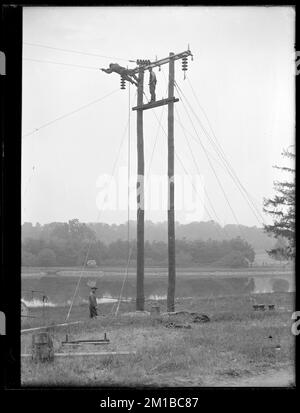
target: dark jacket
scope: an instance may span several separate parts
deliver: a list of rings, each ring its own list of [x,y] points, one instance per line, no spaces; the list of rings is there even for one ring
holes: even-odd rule
[[[97,301],[95,293],[91,292],[90,291],[89,298],[89,306],[92,307],[97,307]]]

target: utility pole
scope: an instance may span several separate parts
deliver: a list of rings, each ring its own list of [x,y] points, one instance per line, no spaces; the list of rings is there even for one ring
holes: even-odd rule
[[[168,106],[168,283],[167,306],[167,311],[171,312],[175,311],[175,283],[176,279],[175,256],[175,233],[174,210],[174,103],[172,100],[174,97],[174,77],[175,67],[173,58],[174,52],[169,54],[170,59],[169,64],[169,78],[168,97],[169,101]]]
[[[137,183],[137,270],[136,293],[136,310],[140,311],[144,311],[144,153],[143,130],[143,110],[137,110]],[[140,65],[139,70],[139,78],[137,94],[137,103],[138,107],[143,107],[143,94],[144,72],[143,68]]]
[[[192,57],[192,53],[189,49],[178,54],[170,53],[168,57],[152,62],[148,60],[137,60],[137,67],[133,69],[127,69],[123,68],[117,64],[110,64],[110,69],[102,69],[104,72],[109,73],[115,72],[121,75],[121,89],[125,89],[125,80],[132,82],[132,80],[138,73],[137,96],[137,105],[131,109],[137,112],[137,172],[138,176],[137,181],[137,271],[136,294],[136,310],[143,311],[145,299],[144,296],[144,153],[143,130],[143,111],[165,105],[168,105],[168,207],[168,284],[167,307],[169,312],[175,311],[175,282],[176,278],[175,259],[175,231],[174,196],[174,103],[180,100],[174,97],[174,82],[175,60],[182,60],[182,70],[186,72],[188,57]],[[143,104],[144,85],[144,73],[151,68],[159,67],[168,63],[169,65],[169,81],[168,98]]]

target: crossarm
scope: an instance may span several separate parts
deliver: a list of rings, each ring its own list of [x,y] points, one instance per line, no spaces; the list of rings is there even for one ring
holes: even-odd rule
[[[173,55],[172,58],[169,57],[161,59],[141,67],[145,70],[149,70],[147,69],[152,68],[165,64],[170,63],[168,62],[172,59],[175,60],[181,59],[184,57],[192,56],[192,54],[190,50],[188,50],[181,53]],[[136,68],[131,70],[130,72],[131,74],[135,74],[139,72],[139,67]]]

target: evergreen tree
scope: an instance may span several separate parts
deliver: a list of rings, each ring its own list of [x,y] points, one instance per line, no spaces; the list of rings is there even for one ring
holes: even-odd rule
[[[273,249],[267,251],[270,256],[275,256],[279,254],[286,257],[286,259],[293,259],[295,256],[295,181],[294,179],[295,169],[288,167],[280,167],[276,166],[274,167],[284,172],[287,172],[293,175],[293,180],[291,181],[274,182],[274,188],[276,192],[275,196],[271,199],[264,199],[264,212],[273,217],[273,224],[264,226],[265,233],[272,234],[277,240],[282,238],[286,240],[286,245],[275,245]],[[282,155],[294,161],[295,159],[295,154],[287,150],[285,150]]]

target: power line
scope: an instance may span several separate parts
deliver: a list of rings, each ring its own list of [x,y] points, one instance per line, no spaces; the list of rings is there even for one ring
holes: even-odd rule
[[[182,130],[183,131],[185,131],[198,145],[199,143],[199,142],[197,138],[186,128],[180,120],[176,119],[175,120],[180,126]],[[210,156],[221,168],[225,170],[225,166],[213,155],[212,154],[208,149],[207,152]]]
[[[189,141],[186,135],[184,128],[182,127],[183,133],[190,152],[199,175],[200,175],[200,170],[198,164],[196,160],[193,152]],[[210,198],[205,188],[204,187],[204,191],[207,198],[209,202],[211,208],[214,213],[217,220],[217,221],[221,222],[210,199]],[[178,117],[180,126],[183,126],[182,125],[178,111],[176,107],[176,113]],[[225,229],[224,227],[224,229],[225,233],[228,238],[228,235]]]
[[[211,201],[207,192],[205,188],[204,187],[204,191],[210,205],[215,215],[217,221],[221,222],[220,221],[215,211]],[[200,172],[197,165],[192,151],[189,144],[188,139],[187,142],[197,169],[199,174],[200,174]],[[184,166],[181,160],[177,154],[175,149],[176,158],[177,157],[187,175],[189,176],[189,175]],[[203,203],[204,209],[205,209],[210,219],[213,220],[212,216],[211,215],[205,206],[204,201]],[[164,80],[167,86],[167,91],[168,89],[168,83],[163,69],[162,71],[164,79]],[[197,192],[192,182],[191,180],[191,182],[193,187],[196,193],[198,193]],[[184,132],[184,130],[182,123],[179,121],[180,124]],[[175,108],[179,119],[179,115],[177,110],[175,106]],[[186,138],[185,132],[184,134]]]
[[[127,281],[128,275],[128,271],[133,251],[133,247],[132,245],[128,256],[126,269],[125,274],[121,288],[120,292],[117,306],[116,310],[115,315],[116,316],[119,310],[119,307],[122,299],[123,291],[125,284]],[[146,184],[149,174],[149,173],[151,166],[156,145],[159,134],[159,131],[161,127],[161,123],[159,123],[154,143],[153,148],[150,159],[148,173],[146,176]],[[137,217],[137,221],[141,210],[142,209],[138,209]],[[113,311],[115,306],[115,302],[111,310],[111,314]],[[161,119],[164,111],[164,108],[163,107],[161,114]]]
[[[31,58],[24,57],[23,60],[36,62],[41,63],[51,64],[67,66],[71,67],[84,68],[84,69],[97,70],[99,71],[100,69],[96,67],[87,66],[83,65],[78,65],[67,63],[51,61],[47,60],[43,60],[39,59]]]
[[[211,152],[206,149],[206,151],[213,160],[218,163],[223,170],[227,172],[233,181],[239,191],[248,204],[258,222],[261,223],[258,218],[255,211],[254,210],[253,211],[252,204],[255,208],[257,212],[257,209],[251,198],[250,194],[248,192],[240,182],[240,184],[243,188],[246,194],[246,195],[243,193],[239,187],[239,185],[233,174],[229,168],[222,157],[222,154],[221,156],[215,148],[215,150],[217,155],[219,156],[220,160],[219,160],[212,155]],[[193,134],[183,126],[182,122],[179,121],[175,119],[180,125],[183,131],[186,131],[199,145],[199,140],[193,136]],[[249,201],[246,196],[247,195],[252,205],[251,204],[250,206]],[[264,221],[263,217],[261,216],[263,221]]]
[[[178,112],[176,108],[176,113],[177,113],[179,120],[178,124],[179,123],[183,131],[185,137],[194,162],[198,171],[199,175],[200,173],[200,172],[192,150],[186,135],[185,133],[185,129],[182,124],[180,120]],[[221,222],[220,221],[211,201],[206,189],[204,189],[205,194],[207,198],[211,208],[214,213],[217,220],[217,221]],[[185,171],[186,171],[183,164],[175,151],[176,156],[182,165]],[[163,74],[165,82],[166,84],[167,82],[167,80],[164,71]],[[206,208],[206,211],[211,219],[213,220],[212,216],[210,214]],[[229,238],[229,236],[224,228],[225,235]],[[207,150],[204,150],[206,155],[207,157],[208,155]],[[201,145],[203,149],[205,149],[204,148],[200,139],[200,141]],[[175,85],[176,87],[177,83],[175,80]]]
[[[176,151],[175,149],[175,154],[178,160],[182,166],[184,170],[188,177],[190,177],[190,175],[186,169],[184,165]],[[161,123],[156,114],[154,110],[154,114],[156,118],[156,119],[163,131],[166,137],[168,136],[165,130],[161,124]],[[209,211],[206,207],[203,201],[202,202],[203,206],[210,219],[213,221],[213,218]],[[198,192],[195,187],[193,182],[191,179],[191,183],[195,192],[198,194]],[[145,96],[149,104],[149,100],[145,94]]]
[[[121,60],[128,62],[135,62],[135,60],[125,59],[126,58],[115,57],[103,55],[98,54],[94,53],[87,52],[70,49],[61,48],[45,45],[34,43],[27,42],[23,42],[23,44],[25,44],[29,46],[38,47],[61,51],[71,53],[83,55],[98,57],[110,59],[114,59]]]
[[[206,118],[217,146],[217,151],[220,152],[219,156],[223,161],[227,170],[228,174],[232,177],[233,181],[235,181],[236,185],[240,187],[245,193],[241,192],[244,198],[252,210],[255,216],[259,223],[261,223],[256,213],[256,211],[264,223],[264,218],[253,202],[249,193],[241,182],[239,178],[233,168],[231,164],[227,159],[224,151],[216,136],[208,117],[204,109],[201,105],[196,94],[195,93],[190,81],[188,80],[189,84],[193,94],[197,102],[199,107],[204,114]],[[201,124],[200,120],[194,111],[194,113],[200,124]],[[250,206],[249,201],[251,204]],[[252,206],[254,209],[253,211]],[[246,194],[246,199],[245,197]]]
[[[83,272],[86,266],[90,250],[92,243],[92,239],[90,239],[86,256],[82,267],[81,274],[77,283],[74,294],[71,301],[70,307],[67,314],[66,318],[66,322],[69,318],[78,289],[82,278]],[[128,120],[122,136],[118,151],[113,165],[111,177],[109,185],[109,187],[112,180],[115,173],[116,166],[120,155],[121,149],[123,145],[125,138],[127,129],[129,125],[129,118]],[[99,210],[96,221],[97,223],[103,210],[103,205],[102,208]]]
[[[22,202],[22,205],[25,201],[25,197],[27,193],[29,187],[33,177],[35,173],[35,165],[32,166],[32,171],[30,176],[28,180],[27,181],[23,194],[21,198]],[[23,206],[22,210],[23,214],[26,212],[26,208]]]
[[[195,127],[193,122],[186,108],[184,101],[182,100],[183,105],[185,110],[187,114],[198,139],[205,154],[211,168],[219,185],[221,190],[228,205],[236,222],[239,227],[240,225],[237,218],[235,213],[225,192],[213,165],[200,138]],[[177,84],[175,82],[175,86],[180,96],[181,94],[178,89]]]
[[[175,149],[175,155],[178,160],[180,163],[183,169],[187,175],[188,177],[189,175],[189,174],[183,163],[183,162],[176,151]],[[212,216],[209,211],[206,207],[203,201],[203,206],[206,211],[206,212],[211,220],[212,221],[214,221]],[[198,192],[195,187],[193,182],[191,179],[191,183],[193,188],[196,193],[198,193]],[[221,237],[223,236],[221,229],[218,227],[217,227],[220,233]],[[229,238],[229,237],[224,227],[223,229],[224,231],[226,236]],[[207,192],[206,195],[208,199],[209,199],[207,195]]]
[[[198,139],[205,154],[211,168],[219,185],[220,188],[232,214],[234,219],[236,222],[240,230],[243,237],[245,238],[244,236],[238,220],[234,211],[221,183],[213,165],[200,138],[195,127],[193,122],[186,108],[184,101],[182,100],[183,105],[185,110],[187,114]],[[175,82],[175,86],[177,90],[178,94],[182,96],[177,86],[177,82]]]
[[[46,127],[56,122],[81,111],[82,110],[94,104],[98,103],[106,98],[120,90],[118,89],[117,89],[104,96],[88,103],[72,111],[58,117],[42,125],[30,132],[24,135],[22,135],[22,139],[33,134],[41,129]]]
[[[215,150],[220,159],[223,163],[227,173],[228,173],[237,187],[237,188],[247,203],[253,213],[259,224],[261,224],[260,217],[264,223],[264,219],[262,215],[252,200],[249,193],[239,179],[230,163],[226,158],[225,154],[214,133],[208,118],[206,114],[205,115],[212,131],[214,135],[216,142],[212,139],[195,112],[192,106],[188,102],[186,97],[181,89],[177,83],[177,86],[180,90],[186,101],[190,109],[198,121],[200,126],[207,137],[209,141]],[[205,113],[204,110],[200,106],[201,110]],[[199,103],[197,99],[198,105]]]
[[[218,154],[220,158],[223,162],[227,172],[234,182],[242,195],[248,204],[259,224],[261,224],[258,215],[264,223],[264,218],[252,200],[249,193],[240,180],[229,161],[227,159],[224,151],[215,134],[207,115],[205,111],[202,107],[194,90],[188,78],[189,84],[193,94],[201,110],[204,114],[207,120],[208,124],[210,128],[215,141],[212,140],[209,134],[202,124],[199,118],[191,106],[189,105],[191,109],[199,123],[202,129],[212,144],[215,148],[216,153]],[[181,91],[184,96],[183,92],[180,88],[178,84],[177,85]]]

